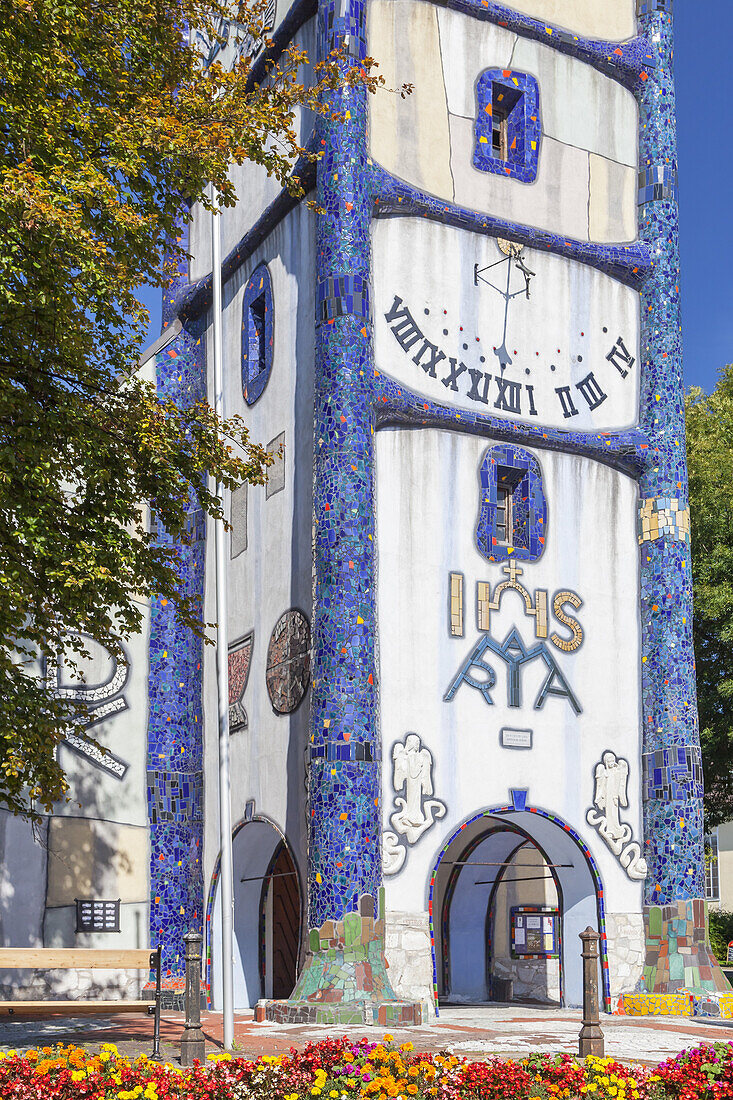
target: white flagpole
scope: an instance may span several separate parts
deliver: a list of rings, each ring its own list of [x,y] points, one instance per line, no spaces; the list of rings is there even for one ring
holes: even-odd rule
[[[232,1051],[234,1038],[233,967],[233,876],[228,711],[227,563],[226,552],[226,533],[221,522],[215,524],[217,638],[216,642],[216,661],[218,708],[219,798],[221,863],[220,868],[222,985],[223,1015],[223,1039],[225,1051]],[[224,416],[223,336],[221,266],[220,215],[212,214],[212,278],[213,300],[214,404],[219,418]],[[222,503],[224,498],[223,486],[217,482],[216,493]],[[218,193],[212,185],[212,197],[218,208]]]

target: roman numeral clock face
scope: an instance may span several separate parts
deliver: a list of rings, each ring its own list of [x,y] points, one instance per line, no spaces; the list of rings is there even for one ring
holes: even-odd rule
[[[376,280],[375,352],[377,368],[436,404],[450,404],[464,410],[562,428],[572,432],[617,430],[637,422],[639,302],[636,293],[606,275],[572,261],[504,241],[480,238],[470,259],[463,235],[446,236],[432,265],[404,271],[410,256],[418,258],[421,250],[416,236],[400,250],[392,238],[402,235],[392,222],[375,233],[375,271],[391,271],[391,277]]]

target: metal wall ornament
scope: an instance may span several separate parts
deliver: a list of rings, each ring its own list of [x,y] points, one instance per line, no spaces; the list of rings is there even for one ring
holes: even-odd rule
[[[433,768],[433,758],[431,752],[423,745],[418,734],[411,732],[406,735],[404,742],[396,742],[392,750],[392,783],[395,793],[394,804],[396,808],[390,815],[390,822],[394,831],[383,832],[382,859],[384,875],[394,875],[403,867],[407,853],[406,845],[413,846],[446,812],[446,805],[441,801],[431,797],[434,793],[432,776]]]
[[[266,666],[266,682],[269,697],[275,714],[286,715],[295,711],[303,699],[310,683],[311,647],[310,623],[305,614],[298,609],[290,609],[280,616],[272,632],[268,646]]]
[[[248,717],[243,702],[244,693],[247,686],[251,664],[253,645],[253,631],[230,645],[228,657],[229,734],[248,728]]]
[[[111,661],[112,671],[105,681],[89,683],[83,680],[71,685],[62,685],[62,665],[60,655],[57,661],[47,663],[45,678],[47,691],[56,697],[84,704],[86,708],[70,725],[64,740],[64,744],[85,758],[88,762],[120,780],[124,778],[129,765],[107,749],[94,745],[81,734],[113,715],[124,712],[128,707],[124,692],[129,676],[130,668],[127,660],[118,661],[108,650],[89,636],[82,633],[81,637],[85,644],[91,643],[103,649]]]
[[[629,766],[628,761],[615,755],[610,749],[603,753],[602,760],[596,765],[594,776],[595,781],[594,804],[596,808],[587,810],[586,820],[594,827],[617,858],[629,877],[634,880],[644,880],[647,876],[648,870],[646,861],[641,857],[641,848],[637,841],[632,840],[633,833],[630,824],[620,821],[620,808],[628,808],[628,788]]]

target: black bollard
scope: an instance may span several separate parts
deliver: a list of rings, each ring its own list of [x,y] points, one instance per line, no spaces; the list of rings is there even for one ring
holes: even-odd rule
[[[181,1039],[180,1052],[180,1061],[183,1066],[192,1066],[195,1060],[202,1062],[206,1059],[205,1038],[200,1026],[201,968],[201,946],[204,939],[199,932],[189,931],[184,935],[185,951],[185,1028]]]
[[[579,1056],[584,1057],[591,1055],[604,1057],[604,1036],[600,1027],[598,981],[598,953],[599,933],[589,927],[579,936],[582,942],[583,974],[583,1025],[579,1034]]]

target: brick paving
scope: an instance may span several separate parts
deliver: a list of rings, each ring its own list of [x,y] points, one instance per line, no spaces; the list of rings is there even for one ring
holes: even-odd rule
[[[392,1031],[396,1042],[410,1041],[421,1051],[449,1049],[462,1056],[480,1058],[494,1053],[509,1057],[521,1057],[532,1051],[576,1053],[581,1011],[510,1005],[485,1006],[444,1007],[439,1018],[426,1025]],[[131,1056],[151,1052],[152,1018],[120,1015],[116,1016],[70,1018],[51,1015],[41,1021],[19,1020],[0,1023],[0,1049],[23,1049],[63,1041],[95,1050],[104,1042],[114,1042],[122,1052]],[[636,1019],[604,1016],[600,1022],[606,1037],[606,1053],[627,1061],[654,1063],[702,1041],[733,1041],[733,1022],[664,1017]],[[357,1027],[335,1028],[255,1023],[251,1012],[240,1012],[235,1015],[235,1053],[245,1057],[282,1053],[334,1034],[382,1039],[384,1028]],[[162,1018],[162,1049],[165,1060],[176,1061],[184,1021],[181,1013],[165,1012]],[[222,1048],[222,1019],[219,1013],[202,1013],[202,1027],[211,1053]]]

